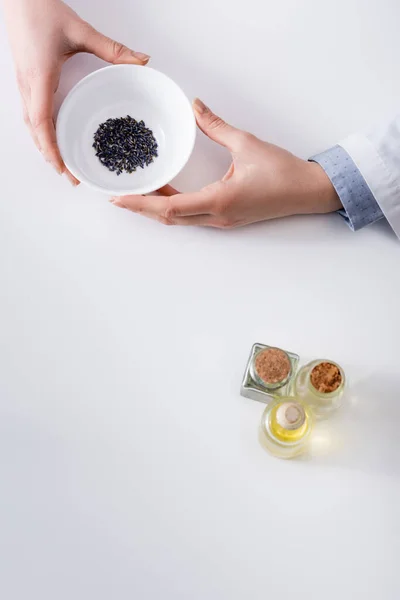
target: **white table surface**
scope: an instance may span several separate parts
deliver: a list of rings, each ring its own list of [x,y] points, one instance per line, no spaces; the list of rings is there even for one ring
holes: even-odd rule
[[[354,235],[338,216],[293,218],[233,231],[167,228],[111,206],[106,198],[81,186],[77,191],[51,171],[36,152],[24,129],[5,32],[1,27],[0,370],[0,596],[6,600],[161,600],[257,600],[266,598],[344,600],[395,600],[399,599],[400,503],[399,242],[384,223]],[[153,56],[152,65],[174,77],[191,97],[199,95],[230,121],[306,157],[400,106],[398,3],[394,0],[338,0],[332,3],[309,0],[205,0],[89,1],[70,2],[97,28]],[[239,388],[248,353],[255,340],[297,351],[304,360],[327,356],[343,364],[352,383],[349,405],[335,421],[319,429],[312,461],[283,462],[269,456],[258,444],[257,431],[263,405],[240,397]],[[223,174],[230,158],[200,135],[195,154],[177,183],[190,190]],[[101,63],[83,55],[66,66],[60,96],[78,79]]]

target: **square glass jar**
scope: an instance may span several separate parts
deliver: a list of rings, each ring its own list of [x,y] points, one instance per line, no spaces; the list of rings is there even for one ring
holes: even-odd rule
[[[299,360],[298,355],[279,348],[258,343],[255,343],[252,348],[250,354],[247,364],[241,387],[241,395],[247,398],[265,403],[268,403],[272,398],[282,396],[289,396],[292,388],[292,383],[296,373]],[[277,350],[285,354],[289,360],[290,364],[290,370],[287,376],[282,381],[275,383],[268,383],[262,380],[258,375],[255,366],[258,355],[266,350]]]

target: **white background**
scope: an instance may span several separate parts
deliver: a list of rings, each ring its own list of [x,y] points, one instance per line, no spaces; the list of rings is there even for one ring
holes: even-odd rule
[[[0,367],[0,596],[6,600],[257,600],[266,598],[344,600],[399,599],[400,503],[399,243],[384,222],[354,235],[338,216],[293,218],[233,231],[167,228],[111,206],[104,197],[82,187],[76,191],[43,163],[24,129],[10,56],[2,25],[1,36]],[[171,75],[191,97],[198,95],[230,121],[306,157],[400,106],[398,3],[394,0],[297,1],[293,0],[145,0],[74,0],[71,4],[98,29],[154,56],[151,65]],[[257,431],[263,405],[239,397],[240,382],[250,347],[254,341],[274,344],[299,353],[303,360],[327,356],[343,364],[351,383],[351,398],[338,420],[318,431],[313,461],[282,462],[267,455],[258,444]],[[199,136],[195,154],[177,183],[189,190],[222,175],[230,160],[226,153]],[[60,96],[83,75],[101,63],[83,55],[66,66]]]

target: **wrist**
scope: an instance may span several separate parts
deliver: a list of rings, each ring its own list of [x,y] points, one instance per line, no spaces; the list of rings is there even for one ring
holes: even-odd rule
[[[308,172],[308,176],[310,183],[310,192],[308,205],[309,213],[320,214],[324,214],[337,211],[343,208],[341,201],[331,181],[323,169],[318,163],[310,161],[306,162]]]

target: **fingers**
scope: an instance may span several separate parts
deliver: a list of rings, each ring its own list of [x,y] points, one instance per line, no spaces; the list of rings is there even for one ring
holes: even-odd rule
[[[140,214],[145,217],[155,220],[165,225],[196,226],[211,226],[218,227],[216,216],[210,215],[198,215],[182,217],[167,217],[169,206],[168,197],[156,196],[131,196],[127,197],[112,198],[111,203],[115,206],[128,209],[133,212]]]
[[[228,124],[210,110],[202,101],[197,98],[193,104],[193,108],[199,128],[212,140],[234,152],[238,150],[243,132]]]
[[[90,27],[82,46],[83,50],[92,54],[112,64],[129,64],[146,65],[150,59],[149,55],[139,52],[133,51],[122,44],[113,40],[110,38],[105,36],[96,30]]]
[[[173,196],[169,199],[169,204],[165,214],[165,217],[169,220],[175,220],[176,218],[183,217],[214,214],[216,207],[216,194],[207,188],[205,188],[198,192],[181,194]]]
[[[153,219],[160,220],[167,224],[167,220],[165,214],[169,204],[169,198],[162,196],[139,196],[134,195],[130,196],[118,197],[111,198],[110,202],[115,206],[127,209],[131,211]]]
[[[166,186],[160,190],[164,192],[165,196],[129,196],[112,198],[111,202],[116,206],[127,209],[158,221],[167,225],[196,226],[204,226],[224,229],[235,227],[241,224],[232,214],[231,208],[234,204],[235,194],[234,189],[227,184],[217,182],[197,192],[179,194],[170,186]]]
[[[76,186],[80,185],[80,182],[66,167],[64,172],[65,174],[65,175],[68,179],[72,185],[76,187]]]
[[[133,196],[112,198],[111,201],[113,205],[121,208],[125,208],[141,215],[158,221],[166,225],[210,227],[224,229],[239,225],[227,218],[223,214],[199,213],[197,211],[206,210],[206,204],[203,203],[197,204],[197,198],[193,200],[193,196],[200,196],[201,192],[194,194],[177,194],[171,197],[153,196]]]
[[[167,184],[158,190],[158,193],[164,196],[171,196],[179,194],[178,190],[177,190],[173,187],[171,185]]]
[[[61,157],[57,144],[56,135],[53,119],[53,108],[54,78],[50,76],[43,76],[35,80],[31,85],[31,95],[28,110],[30,123],[32,130],[33,136],[40,150],[43,154],[46,160],[51,163],[58,173],[61,174],[65,171],[65,166]]]
[[[35,132],[31,124],[29,115],[26,103],[24,99],[25,98],[22,98],[23,108],[23,117],[25,124],[26,125],[35,144],[38,150],[41,151],[41,149]]]
[[[176,194],[168,196],[129,196],[112,198],[111,202],[116,206],[130,210],[137,213],[171,223],[178,217],[184,217],[196,215],[204,215],[211,214],[213,207],[213,196],[205,189],[199,192],[188,194]]]
[[[180,217],[175,219],[170,225],[183,226],[213,227],[217,228],[221,226],[218,223],[218,219],[213,215],[194,215],[196,216]]]
[[[46,102],[51,104],[47,107],[45,103],[40,109],[40,92],[36,95],[34,89],[34,85],[31,88],[30,100],[28,101],[22,95],[24,121],[37,148],[54,167],[58,173],[64,173],[73,186],[79,185],[80,181],[73,176],[66,168],[63,162],[57,147],[55,131],[52,116],[52,94]],[[35,128],[32,124],[31,118],[29,113],[31,113]],[[28,108],[28,103],[29,102],[30,112]]]

